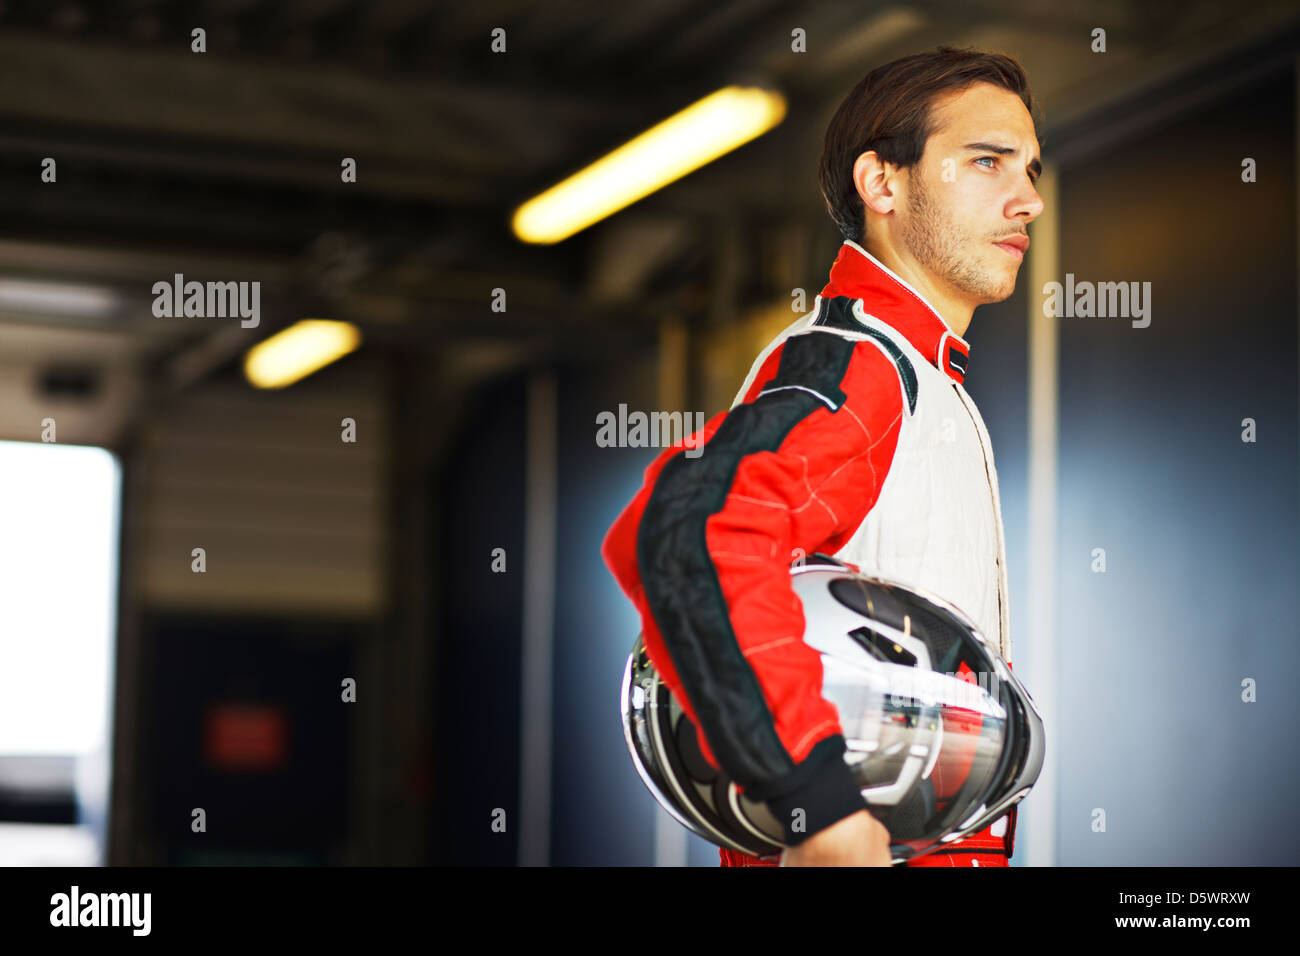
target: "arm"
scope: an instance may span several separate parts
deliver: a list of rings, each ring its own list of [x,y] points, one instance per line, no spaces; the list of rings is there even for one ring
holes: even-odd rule
[[[704,454],[694,459],[668,448],[647,470],[645,486],[612,527],[602,550],[613,572],[641,612],[646,646],[660,673],[701,733],[704,756],[734,779],[752,799],[764,800],[785,829],[785,839],[792,847],[852,816],[863,833],[879,826],[868,813],[844,757],[844,741],[836,712],[820,694],[820,655],[801,640],[805,619],[790,582],[789,567],[794,550],[835,552],[847,541],[875,502],[893,455],[903,412],[897,372],[876,346],[818,332],[788,338],[781,348],[778,374],[744,402],[706,425]]]

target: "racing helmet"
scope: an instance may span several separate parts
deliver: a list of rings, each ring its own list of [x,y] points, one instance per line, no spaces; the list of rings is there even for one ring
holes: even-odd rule
[[[837,709],[846,745],[845,760],[854,773],[868,810],[890,831],[892,861],[896,864],[948,845],[992,824],[1028,794],[1042,767],[1045,737],[1041,718],[1031,698],[993,646],[961,610],[933,594],[857,570],[825,555],[816,554],[791,569],[793,587],[805,614],[804,641],[822,654],[822,695]],[[694,725],[656,671],[639,635],[626,665],[620,692],[624,737],[639,775],[659,804],[682,825],[713,844],[763,858],[779,857],[784,848],[784,831],[765,803],[749,799],[736,783],[705,760]]]

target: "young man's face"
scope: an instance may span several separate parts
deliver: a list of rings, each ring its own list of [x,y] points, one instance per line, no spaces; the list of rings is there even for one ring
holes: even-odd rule
[[[1004,300],[1011,295],[1023,256],[998,240],[1025,241],[1027,224],[1040,214],[1044,205],[1034,186],[1041,165],[1032,118],[1017,94],[984,82],[936,99],[931,112],[936,125],[919,163],[908,170],[905,198],[898,219],[898,237],[904,249],[929,275],[931,279],[955,297],[974,305]]]

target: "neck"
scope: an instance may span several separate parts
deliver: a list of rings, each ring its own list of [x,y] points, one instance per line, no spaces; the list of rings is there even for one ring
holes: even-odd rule
[[[972,319],[974,306],[967,301],[956,297],[935,283],[930,274],[911,257],[898,254],[894,248],[876,243],[866,243],[861,246],[881,263],[913,287],[940,316],[958,337],[964,337]]]

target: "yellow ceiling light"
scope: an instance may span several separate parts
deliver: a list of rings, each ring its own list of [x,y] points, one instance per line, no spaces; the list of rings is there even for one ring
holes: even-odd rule
[[[355,350],[361,342],[360,330],[351,323],[317,319],[304,319],[251,348],[244,358],[244,371],[248,381],[258,388],[269,389],[281,388],[294,383]]]
[[[784,119],[787,104],[782,94],[762,88],[733,85],[719,90],[666,119],[580,171],[518,207],[511,224],[518,238],[531,243],[554,244],[606,217],[768,131]]]

